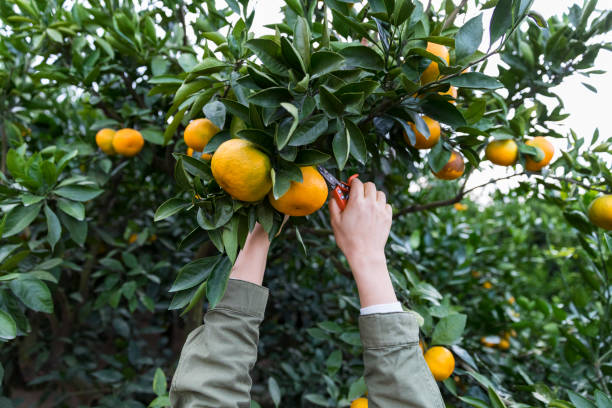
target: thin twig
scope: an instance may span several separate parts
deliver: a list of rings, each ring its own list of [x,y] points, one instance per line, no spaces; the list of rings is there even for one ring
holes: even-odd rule
[[[460,10],[466,5],[468,0],[462,0],[460,4],[449,14],[445,20],[444,25],[443,23],[442,31],[444,30],[453,24]]]

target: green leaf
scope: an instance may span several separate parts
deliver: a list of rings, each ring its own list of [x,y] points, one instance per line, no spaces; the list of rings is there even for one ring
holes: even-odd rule
[[[311,54],[311,50],[310,43],[311,35],[309,26],[308,21],[304,18],[300,16],[296,20],[294,29],[294,33],[293,44],[300,56],[306,68],[308,68],[310,64]]]
[[[362,376],[350,385],[349,389],[348,398],[351,401],[360,397],[364,395],[367,390],[367,386],[366,386],[364,377]]]
[[[247,41],[246,47],[253,51],[262,62],[265,67],[271,72],[277,75],[283,76],[287,76],[288,67],[282,63],[278,57],[280,53],[279,45],[272,40],[268,39],[259,38]]]
[[[83,245],[87,237],[88,227],[88,223],[84,220],[80,221],[61,212],[58,215],[63,225],[68,231],[72,240],[79,245]]]
[[[505,34],[508,29],[512,26],[512,0],[499,0],[499,1],[493,13],[491,20],[489,29],[490,35],[490,43],[492,44]]]
[[[156,211],[154,217],[155,222],[162,220],[171,216],[179,212],[190,205],[191,203],[179,198],[171,198],[162,204]]]
[[[38,203],[27,207],[22,206],[18,206],[9,212],[4,227],[2,237],[6,238],[17,234],[31,224],[38,215],[42,207],[42,203]]]
[[[316,405],[324,407],[329,407],[328,401],[326,397],[320,394],[309,393],[304,395],[304,399]]]
[[[254,94],[249,97],[249,101],[254,104],[259,106],[271,108],[278,108],[281,102],[288,102],[292,100],[291,94],[288,89],[280,87],[271,87],[258,92]]]
[[[179,271],[177,277],[169,291],[170,292],[176,292],[185,290],[196,286],[207,280],[216,265],[220,261],[221,255],[211,257],[201,258],[184,265]]]
[[[461,337],[466,325],[467,316],[463,314],[451,314],[441,319],[436,325],[432,337],[432,344],[439,345],[451,345],[457,342]]]
[[[272,377],[270,377],[268,381],[268,389],[273,402],[275,406],[275,407],[279,407],[280,405],[282,394],[279,386],[276,380]]]
[[[60,187],[53,191],[56,195],[76,201],[85,202],[91,200],[95,198],[104,192],[104,190],[92,186],[84,185],[70,185],[66,186]]]
[[[3,245],[0,249],[0,264],[13,252],[17,249],[21,247],[21,244],[14,244],[12,245],[8,244],[10,245]]]
[[[225,106],[222,102],[218,101],[213,101],[206,104],[203,108],[203,112],[206,118],[210,120],[218,129],[223,129],[225,123],[226,115],[226,111]]]
[[[53,251],[56,244],[59,240],[61,236],[61,225],[58,218],[54,212],[45,204],[44,208],[44,212],[46,217],[48,233],[47,231],[47,240]]]
[[[15,296],[26,306],[32,310],[47,313],[53,313],[53,303],[50,291],[45,283],[38,279],[19,279],[11,281],[8,285]]]
[[[497,393],[492,387],[488,387],[488,393],[491,404],[493,408],[506,408],[506,406],[500,397]]]
[[[273,149],[274,137],[265,131],[257,129],[244,129],[237,133],[238,137],[249,141],[257,145],[263,149],[268,152],[272,152]]]
[[[290,146],[300,146],[312,143],[318,139],[323,134],[327,131],[328,125],[328,120],[326,116],[322,114],[319,114],[311,117],[303,123],[299,125],[289,143]]]
[[[479,15],[469,20],[460,28],[455,37],[455,56],[458,61],[473,54],[478,48],[482,42],[483,32],[482,14]]]
[[[302,172],[298,166],[289,162],[280,161],[276,169],[273,169],[271,173],[273,182],[273,196],[277,199],[284,195],[290,187],[292,181],[298,182],[302,183],[303,179]]]
[[[282,150],[286,145],[297,128],[299,121],[299,113],[297,108],[292,104],[283,102],[281,105],[293,118],[293,121],[284,121],[280,124],[275,137],[275,141],[278,149]]]
[[[157,397],[148,405],[148,407],[146,408],[164,408],[169,407],[171,406],[171,402],[169,396],[165,395],[161,395]]]
[[[437,172],[441,170],[446,164],[450,158],[451,154],[451,151],[443,148],[443,143],[437,143],[431,150],[428,156],[428,162],[433,172]]]
[[[455,128],[467,125],[462,115],[455,106],[437,95],[433,97],[428,97],[422,107],[423,110],[426,115],[436,120],[449,125],[454,128]]]
[[[230,222],[223,227],[221,235],[222,240],[225,251],[230,260],[233,265],[237,256],[238,251],[239,247],[238,238],[238,217],[234,217]]]
[[[454,86],[463,88],[482,89],[495,89],[502,88],[503,84],[496,79],[488,76],[484,74],[477,72],[469,72],[444,81]]]
[[[222,71],[228,68],[232,67],[232,65],[223,62],[211,57],[205,57],[201,62],[196,65],[190,70],[188,78],[202,75],[203,76],[208,75]]]
[[[167,380],[165,374],[161,368],[157,368],[154,375],[153,384],[153,389],[154,393],[158,396],[162,396],[166,394],[167,386]]]
[[[362,68],[367,70],[378,71],[382,71],[384,68],[384,62],[381,56],[371,48],[361,45],[352,46],[346,47],[339,51],[342,56],[346,59],[346,64],[350,66]]]
[[[338,372],[338,371],[342,365],[342,352],[339,350],[334,350],[329,356],[326,361],[326,364],[328,375],[332,376],[333,375]]]
[[[209,304],[209,308],[213,309],[218,303],[224,295],[232,265],[228,257],[222,257],[220,261],[215,266],[208,281],[206,289],[206,294]]]
[[[341,171],[344,167],[348,159],[350,151],[350,138],[349,131],[342,126],[335,135],[332,143],[332,147],[335,158],[339,168]]]
[[[282,36],[281,41],[281,51],[285,61],[287,62],[289,66],[295,70],[304,74],[306,73],[306,69],[302,60],[301,56],[288,39]]]
[[[612,399],[599,390],[595,390],[595,398],[596,406],[599,408],[612,408]]]
[[[306,149],[298,151],[298,152],[294,162],[296,164],[299,166],[304,166],[320,164],[326,162],[332,157],[326,153],[321,152],[317,150],[311,149]]]
[[[16,338],[17,333],[17,328],[16,323],[12,316],[3,310],[0,310],[0,339],[9,340]]]
[[[335,117],[341,116],[344,112],[345,107],[343,103],[334,95],[330,92],[322,85],[319,89],[320,102],[322,110],[330,116]]]
[[[311,62],[309,71],[313,79],[324,75],[335,70],[340,69],[344,62],[345,61],[343,56],[337,53],[323,50],[324,51],[318,51],[312,54]]]
[[[367,150],[364,137],[361,131],[357,125],[353,122],[345,118],[344,123],[346,128],[349,135],[350,141],[350,146],[349,150],[351,155],[358,161],[362,164],[365,164],[367,157]]]

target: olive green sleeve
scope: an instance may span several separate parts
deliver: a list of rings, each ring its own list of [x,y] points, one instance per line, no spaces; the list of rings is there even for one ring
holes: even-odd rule
[[[259,327],[263,319],[269,291],[264,287],[243,281],[230,279],[223,298],[214,309],[208,311],[204,318],[204,324],[190,333],[183,348],[170,390],[170,399],[173,408],[213,407],[218,408],[250,408],[250,391],[252,383],[250,372],[256,361],[259,335]]]
[[[444,403],[437,385],[424,359],[423,354],[418,344],[418,324],[413,314],[409,312],[400,312],[396,313],[374,314],[360,316],[359,323],[361,337],[364,348],[364,375],[368,390],[369,408],[444,408]]]

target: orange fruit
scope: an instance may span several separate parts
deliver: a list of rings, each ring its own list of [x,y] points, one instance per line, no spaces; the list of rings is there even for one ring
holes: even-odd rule
[[[129,128],[119,130],[115,134],[112,143],[114,150],[119,154],[128,157],[132,157],[138,154],[142,149],[144,145],[144,139],[139,131]]]
[[[456,87],[452,86],[450,86],[448,90],[445,92],[439,92],[439,95],[449,95],[452,99],[453,100],[449,101],[450,103],[454,104],[457,102],[455,101],[458,95],[458,92]]]
[[[312,166],[300,167],[302,173],[303,179],[302,183],[292,181],[289,189],[284,195],[277,199],[274,198],[272,190],[268,196],[271,205],[278,211],[289,216],[305,216],[311,214],[321,208],[327,200],[328,190],[326,182],[319,172]]]
[[[603,229],[608,230],[612,230],[612,195],[605,195],[597,198],[591,203],[588,209],[588,216],[591,222],[595,225]]]
[[[462,156],[458,151],[453,151],[447,163],[441,170],[434,174],[437,178],[445,180],[453,180],[459,178],[464,172],[465,168],[465,164]]]
[[[132,244],[137,241],[138,237],[139,236],[135,233],[132,233],[129,238],[128,240],[129,244]]]
[[[97,145],[105,154],[109,155],[113,155],[116,153],[113,147],[113,140],[116,132],[113,129],[105,128],[97,132],[95,139]]]
[[[426,352],[424,357],[427,364],[434,377],[438,381],[443,381],[450,377],[454,370],[455,366],[455,360],[451,351],[444,347],[436,346],[431,348]]]
[[[541,161],[537,162],[530,157],[532,156],[527,156],[525,163],[525,169],[532,172],[535,172],[540,170],[544,167],[549,164],[553,157],[554,153],[554,147],[546,138],[541,136],[538,136],[530,140],[525,143],[526,145],[540,148],[544,153],[544,157]]]
[[[508,297],[508,302],[511,306],[512,305],[515,303],[515,299],[512,295],[509,299]]]
[[[218,133],[220,129],[207,118],[202,118],[191,121],[184,130],[184,140],[188,147],[192,148],[194,151],[201,152],[214,135]]]
[[[368,406],[368,401],[367,399],[362,397],[355,400],[351,403],[350,408],[367,408]]]
[[[151,242],[155,242],[157,240],[157,236],[156,234],[152,234],[149,238],[148,241]]]
[[[482,286],[484,286],[482,287],[488,290],[492,288],[493,286],[491,282],[487,281],[485,282],[484,282]]]
[[[211,165],[212,174],[219,186],[234,198],[245,202],[255,202],[263,199],[273,186],[270,174],[271,168],[271,162],[267,155],[260,150],[251,142],[241,139],[230,139],[221,144],[217,149],[212,158]]]
[[[486,347],[493,348],[497,347],[501,339],[497,336],[488,336],[486,337],[481,337],[480,342]]]
[[[507,350],[510,348],[510,344],[508,340],[506,339],[501,339],[498,345],[498,348],[502,350]]]
[[[506,139],[504,140],[494,140],[488,144],[485,150],[485,155],[488,160],[495,164],[503,166],[511,166],[518,160],[518,145],[513,139]]]
[[[440,74],[439,70],[438,63],[432,61],[429,65],[420,76],[421,84],[426,84],[435,81],[439,78]],[[431,53],[437,56],[446,61],[447,65],[450,61],[450,55],[448,49],[444,46],[439,44],[428,42],[426,50]]]
[[[404,130],[404,138],[407,143],[417,149],[428,149],[434,146],[439,140],[441,130],[439,122],[436,121],[426,116],[422,117],[428,128],[430,133],[429,138],[425,138],[425,136],[417,130],[416,126],[413,122],[409,124],[416,137],[416,141],[414,145],[412,145],[408,136]]]
[[[464,204],[460,203],[455,203],[454,206],[455,210],[458,211],[466,211],[468,208],[468,206]]]

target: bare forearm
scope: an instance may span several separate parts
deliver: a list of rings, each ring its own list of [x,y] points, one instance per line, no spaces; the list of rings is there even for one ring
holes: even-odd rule
[[[230,279],[237,279],[253,283],[258,285],[262,285],[266,264],[267,256],[270,244],[267,234],[258,223],[249,235],[244,247],[240,252],[230,275]]]
[[[388,270],[384,253],[370,256],[365,255],[357,256],[352,256],[348,258],[358,289],[361,307],[364,308],[372,305],[393,303],[397,302],[397,298],[393,288]]]

